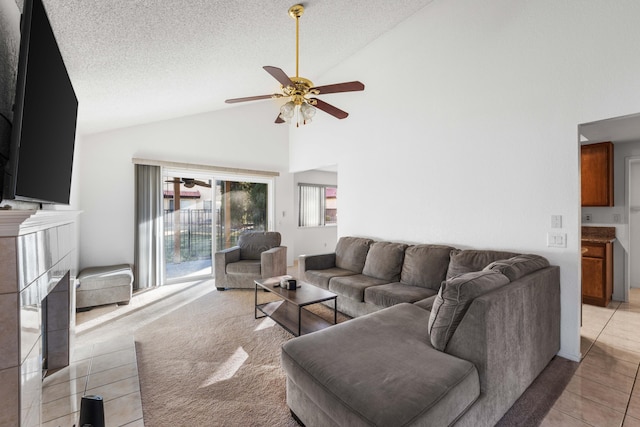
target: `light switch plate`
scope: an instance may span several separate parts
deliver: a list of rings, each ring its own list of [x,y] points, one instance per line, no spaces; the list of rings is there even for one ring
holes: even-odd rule
[[[567,244],[566,240],[566,233],[548,233],[547,236],[547,246],[549,247],[566,248]]]

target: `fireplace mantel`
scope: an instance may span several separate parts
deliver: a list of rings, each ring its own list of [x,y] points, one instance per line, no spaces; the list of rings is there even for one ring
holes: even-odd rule
[[[75,222],[77,217],[81,211],[63,210],[0,210],[0,237],[12,237],[32,233],[61,225]]]
[[[0,425],[25,426],[40,426],[41,416],[43,333],[47,335],[47,351],[50,369],[68,365],[74,337],[75,315],[74,285],[78,267],[76,222],[80,212],[67,210],[0,210],[0,326],[0,398],[3,402],[3,408],[0,412]],[[47,300],[46,319],[47,330],[43,332],[42,305]]]

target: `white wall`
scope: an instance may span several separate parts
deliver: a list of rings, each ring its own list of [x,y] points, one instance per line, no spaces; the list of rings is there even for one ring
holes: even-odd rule
[[[274,104],[268,102],[249,105],[241,109],[230,109],[214,113],[197,115],[91,135],[81,137],[75,165],[78,174],[73,178],[74,194],[78,193],[80,198],[79,208],[84,212],[80,217],[80,267],[134,262],[134,167],[131,158],[138,158],[281,172],[275,183],[276,190],[275,211],[291,213],[275,220],[276,230],[283,232],[283,245],[292,246],[295,227],[293,208],[293,174],[288,173],[288,129],[284,126],[275,126],[269,118],[273,116]],[[289,255],[291,265],[294,256]]]
[[[640,57],[636,52],[640,41],[640,3],[634,0],[612,2],[605,0],[528,1],[520,0],[437,0],[315,82],[322,84],[358,79],[367,85],[363,93],[328,95],[322,98],[352,114],[342,122],[322,114],[308,127],[291,130],[291,170],[306,170],[322,164],[338,163],[340,174],[340,220],[337,235],[356,235],[413,242],[445,243],[460,247],[493,248],[542,254],[561,268],[561,355],[575,360],[579,359],[580,291],[580,222],[578,124],[640,112]],[[561,215],[569,243],[565,249],[547,248],[545,235],[551,230],[551,215]]]
[[[337,226],[326,226],[324,227],[297,227],[295,235],[295,258],[304,254],[317,254],[334,252],[337,242]],[[299,212],[299,195],[298,190],[298,183],[332,185],[338,185],[338,174],[334,172],[316,171],[307,171],[294,174],[294,195],[295,217],[296,225]],[[338,195],[337,199],[338,207],[338,223],[340,220],[340,189],[338,189]]]

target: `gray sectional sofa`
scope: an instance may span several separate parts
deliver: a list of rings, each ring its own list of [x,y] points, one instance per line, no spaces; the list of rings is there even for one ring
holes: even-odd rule
[[[304,281],[337,293],[338,309],[355,318],[324,330],[290,340],[282,347],[282,362],[287,378],[287,402],[293,414],[308,427],[340,425],[357,426],[490,426],[495,424],[539,374],[559,350],[560,334],[560,294],[559,269],[540,256],[496,251],[461,250],[441,245],[410,245],[344,236],[338,243],[335,253],[300,257],[299,276]]]

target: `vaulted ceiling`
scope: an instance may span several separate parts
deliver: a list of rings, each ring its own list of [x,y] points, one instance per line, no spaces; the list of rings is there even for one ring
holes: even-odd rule
[[[80,102],[79,132],[89,133],[225,108],[224,99],[272,93],[279,89],[279,84],[261,68],[265,65],[279,66],[290,75],[295,75],[295,21],[286,13],[296,0],[233,1],[224,0],[43,0]],[[318,78],[433,0],[405,0],[392,2],[384,0],[310,0],[302,3],[306,10],[300,21],[300,75],[319,82]],[[358,79],[359,75],[344,75],[341,81]],[[409,50],[412,46],[399,46]]]

